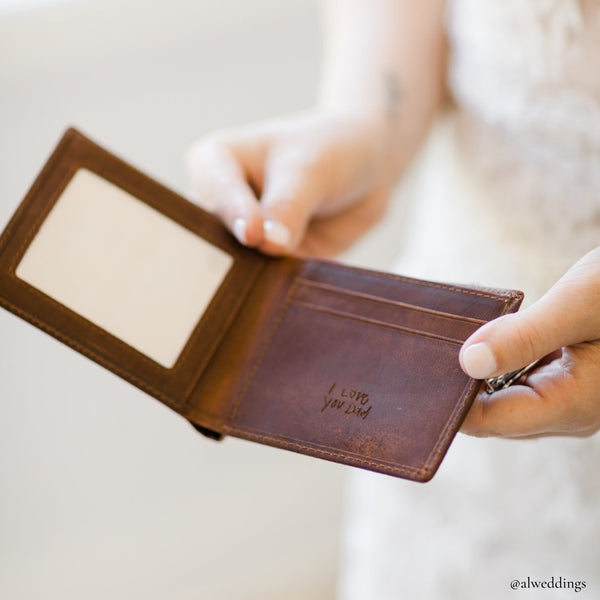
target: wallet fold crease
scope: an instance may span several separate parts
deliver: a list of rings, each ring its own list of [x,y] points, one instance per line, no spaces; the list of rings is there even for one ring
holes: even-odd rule
[[[216,440],[228,435],[415,481],[427,481],[435,474],[482,383],[469,378],[459,367],[458,354],[462,343],[483,323],[519,308],[522,292],[430,282],[357,268],[330,261],[296,257],[272,258],[240,245],[214,217],[72,129],[68,129],[0,237],[0,305],[156,398],[188,420],[200,433]]]

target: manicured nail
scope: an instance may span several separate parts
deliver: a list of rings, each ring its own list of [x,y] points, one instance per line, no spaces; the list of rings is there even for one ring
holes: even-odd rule
[[[239,217],[234,222],[232,228],[233,233],[240,243],[247,246],[246,229],[246,219]]]
[[[488,344],[483,342],[468,347],[462,354],[462,365],[469,376],[476,379],[485,379],[493,375],[497,368],[496,360]]]
[[[265,237],[266,240],[271,243],[285,248],[289,247],[291,240],[291,233],[289,229],[280,223],[269,220],[265,220],[263,226]]]

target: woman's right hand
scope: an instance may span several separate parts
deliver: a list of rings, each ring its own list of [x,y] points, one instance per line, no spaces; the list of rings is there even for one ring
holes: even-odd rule
[[[462,426],[463,432],[478,436],[494,436],[512,438],[526,438],[548,436],[589,436],[600,431],[600,298],[600,246],[584,256],[539,300],[524,311],[502,316],[482,326],[466,341],[461,350],[460,360],[463,370],[472,377],[483,379],[511,371],[543,358],[540,364],[517,384],[489,395],[483,392],[477,397]]]
[[[275,119],[231,130],[221,131],[202,137],[192,145],[187,156],[187,164],[192,186],[192,197],[197,203],[219,216],[240,242],[268,254],[279,255],[295,251],[305,255],[331,256],[343,250],[377,221],[383,213],[393,178],[388,149],[389,130],[385,120],[373,121],[316,110],[285,118]]]

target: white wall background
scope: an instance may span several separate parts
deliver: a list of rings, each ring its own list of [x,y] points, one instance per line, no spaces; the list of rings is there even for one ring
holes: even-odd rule
[[[334,595],[343,466],[232,439],[219,444],[198,436],[185,421],[143,393],[5,311],[0,312],[0,599],[208,599],[327,599]],[[317,80],[319,48],[317,0],[142,0],[88,0],[76,3],[63,2],[29,11],[0,10],[0,228],[6,223],[65,127],[71,123],[179,192],[186,190],[181,155],[189,142],[205,131],[309,107]]]

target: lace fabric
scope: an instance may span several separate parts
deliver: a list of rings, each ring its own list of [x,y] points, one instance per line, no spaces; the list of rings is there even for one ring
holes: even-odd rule
[[[455,0],[449,4],[447,21],[451,50],[448,79],[450,88],[463,115],[457,138],[467,158],[481,178],[493,184],[509,210],[517,210],[526,203],[545,215],[544,229],[550,224],[562,225],[566,216],[569,225],[598,219],[600,214],[600,60],[600,2],[596,0],[505,0],[498,2],[475,0]]]
[[[457,106],[438,122],[409,189],[401,192],[411,205],[403,236],[403,252],[392,269],[415,277],[524,289],[528,304],[541,295],[581,255],[600,244],[600,0],[453,0],[448,6],[447,25],[451,51],[448,78]],[[480,439],[458,435],[434,480],[422,486],[354,470],[349,478],[339,594],[340,600],[412,598],[416,600],[474,598],[502,599],[510,596],[509,582],[514,579],[562,577],[586,580],[590,589],[599,589],[600,485],[594,471],[600,458],[600,435],[585,439],[547,438],[532,442]],[[564,598],[565,590],[544,590],[544,599]]]

